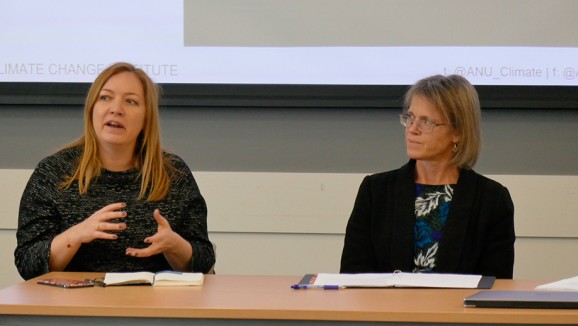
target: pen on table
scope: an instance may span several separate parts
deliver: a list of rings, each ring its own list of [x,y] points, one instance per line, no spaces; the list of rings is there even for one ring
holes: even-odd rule
[[[326,285],[308,284],[295,284],[290,287],[293,289],[317,289],[332,290],[336,290],[340,289],[345,288],[344,286],[334,285]]]

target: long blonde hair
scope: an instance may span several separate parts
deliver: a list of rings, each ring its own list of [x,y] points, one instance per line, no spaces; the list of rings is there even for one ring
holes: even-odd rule
[[[65,146],[65,148],[82,147],[83,151],[74,174],[68,177],[62,186],[66,188],[70,187],[74,181],[78,180],[79,191],[81,195],[86,194],[92,180],[100,176],[102,167],[98,154],[99,148],[93,124],[93,111],[103,85],[113,76],[123,72],[129,72],[135,75],[141,82],[144,90],[145,104],[145,118],[143,131],[138,136],[134,151],[134,155],[141,182],[139,199],[145,198],[148,202],[161,200],[167,196],[170,186],[171,162],[164,156],[164,152],[161,146],[158,104],[160,89],[143,70],[125,62],[119,62],[110,66],[100,73],[90,88],[84,108],[84,133],[75,141]]]

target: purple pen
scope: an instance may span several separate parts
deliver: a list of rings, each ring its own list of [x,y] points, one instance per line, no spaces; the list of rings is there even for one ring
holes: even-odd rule
[[[332,290],[336,290],[344,288],[343,286],[335,285],[325,285],[307,284],[295,284],[290,287],[293,289],[317,289]]]

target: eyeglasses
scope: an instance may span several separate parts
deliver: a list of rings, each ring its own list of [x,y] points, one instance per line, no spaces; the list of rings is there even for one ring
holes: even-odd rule
[[[434,128],[438,126],[445,125],[447,124],[439,124],[428,120],[422,119],[424,120],[416,120],[415,118],[408,114],[400,114],[400,122],[404,127],[409,128],[415,122],[418,130],[425,133],[429,133],[433,132]]]

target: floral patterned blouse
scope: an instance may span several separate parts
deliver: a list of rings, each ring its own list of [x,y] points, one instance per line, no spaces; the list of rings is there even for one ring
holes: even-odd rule
[[[449,209],[453,194],[453,185],[432,185],[416,184],[416,193],[415,210],[416,222],[414,230],[415,245],[414,272],[431,272],[436,266],[436,262],[438,245],[443,235],[443,231],[448,215]]]

